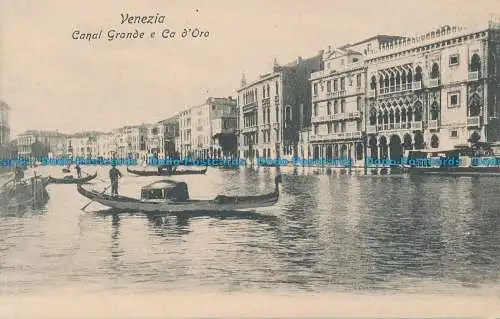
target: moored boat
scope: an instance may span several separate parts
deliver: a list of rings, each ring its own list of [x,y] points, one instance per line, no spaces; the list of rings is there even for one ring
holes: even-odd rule
[[[164,169],[161,168],[156,171],[138,170],[134,170],[127,167],[127,172],[130,173],[140,176],[167,176],[188,175],[201,175],[206,174],[208,167],[203,168],[205,169],[199,170],[173,170],[171,171]]]
[[[271,206],[277,203],[279,196],[279,185],[281,182],[281,174],[275,177],[275,187],[274,191],[267,194],[250,196],[231,196],[219,195],[211,200],[196,200],[190,199],[187,184],[183,182],[176,182],[169,180],[165,180],[157,181],[145,186],[141,190],[141,196],[139,199],[125,196],[104,194],[93,190],[87,190],[80,184],[77,185],[77,189],[80,194],[92,200],[110,208],[125,211],[136,211],[153,213],[164,212],[180,213],[187,212],[198,212],[202,211],[209,212],[232,211],[254,209]]]
[[[42,205],[46,203],[49,197],[48,193],[45,188],[47,184],[47,178],[37,176],[30,178],[15,182],[10,180],[11,185],[4,184],[0,189],[0,208],[2,209],[34,205],[35,206]]]
[[[86,177],[79,178],[75,178],[71,175],[66,176],[63,178],[56,178],[49,176],[48,179],[48,183],[55,184],[80,184],[88,182],[96,178],[97,176],[97,170],[94,174],[86,176]]]
[[[475,149],[471,147],[458,147],[451,150],[445,150],[428,152],[420,150],[407,151],[404,164],[402,166],[405,172],[410,174],[431,175],[464,176],[470,176],[485,175],[500,176],[500,157],[495,157],[491,152]]]

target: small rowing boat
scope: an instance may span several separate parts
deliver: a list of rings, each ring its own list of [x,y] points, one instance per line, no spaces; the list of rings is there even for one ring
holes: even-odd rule
[[[134,170],[127,167],[127,172],[130,173],[140,176],[165,176],[190,175],[194,175],[198,174],[201,175],[206,174],[208,167],[203,168],[205,169],[199,170],[175,170],[169,171],[164,169],[160,169],[156,171],[138,170]]]
[[[124,196],[104,194],[93,190],[87,190],[80,184],[77,185],[77,191],[82,195],[92,200],[110,208],[122,211],[135,211],[152,213],[165,212],[179,213],[188,212],[217,212],[245,210],[272,206],[277,203],[279,196],[279,185],[281,182],[281,175],[275,176],[275,187],[274,191],[267,194],[251,196],[231,196],[219,195],[211,200],[190,200],[187,184],[183,182],[177,182],[169,180],[165,180],[157,181],[145,186],[141,190],[141,199]]]
[[[50,176],[48,178],[48,183],[53,184],[80,184],[88,182],[91,180],[95,179],[97,176],[97,170],[93,175],[89,175],[85,177],[81,178],[75,178],[71,175],[66,176],[63,178],[54,178]]]

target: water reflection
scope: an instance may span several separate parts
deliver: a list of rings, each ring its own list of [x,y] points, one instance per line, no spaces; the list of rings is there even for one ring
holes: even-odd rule
[[[0,275],[5,283],[1,291],[11,290],[21,285],[32,291],[45,288],[49,279],[58,285],[93,283],[108,289],[119,287],[138,288],[150,291],[187,288],[221,291],[276,289],[289,291],[293,289],[316,291],[422,290],[434,292],[451,290],[455,292],[463,286],[474,287],[497,283],[500,275],[500,186],[496,178],[447,178],[427,176],[353,176],[301,167],[285,169],[248,167],[237,170],[210,170],[206,176],[176,178],[188,182],[193,198],[225,193],[244,195],[269,192],[276,174],[283,174],[282,191],[277,205],[253,212],[201,212],[194,214],[150,214],[109,210],[83,214],[78,210],[87,202],[71,187],[51,187],[52,198],[47,212],[38,219],[26,214],[19,218],[0,218]],[[149,179],[125,176],[120,192],[134,197],[142,182],[150,182]],[[65,244],[72,241],[71,250]]]

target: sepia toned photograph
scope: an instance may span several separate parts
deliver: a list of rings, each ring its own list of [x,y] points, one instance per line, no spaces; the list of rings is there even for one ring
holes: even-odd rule
[[[500,318],[500,0],[395,1],[297,0],[150,0],[144,1],[120,0],[0,0],[0,318]]]

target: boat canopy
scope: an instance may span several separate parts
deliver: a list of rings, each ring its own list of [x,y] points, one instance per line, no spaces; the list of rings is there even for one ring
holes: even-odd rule
[[[151,200],[152,199],[168,199],[176,201],[184,201],[189,200],[189,194],[187,184],[184,182],[177,182],[169,180],[160,180],[147,185],[141,188],[141,199]]]

